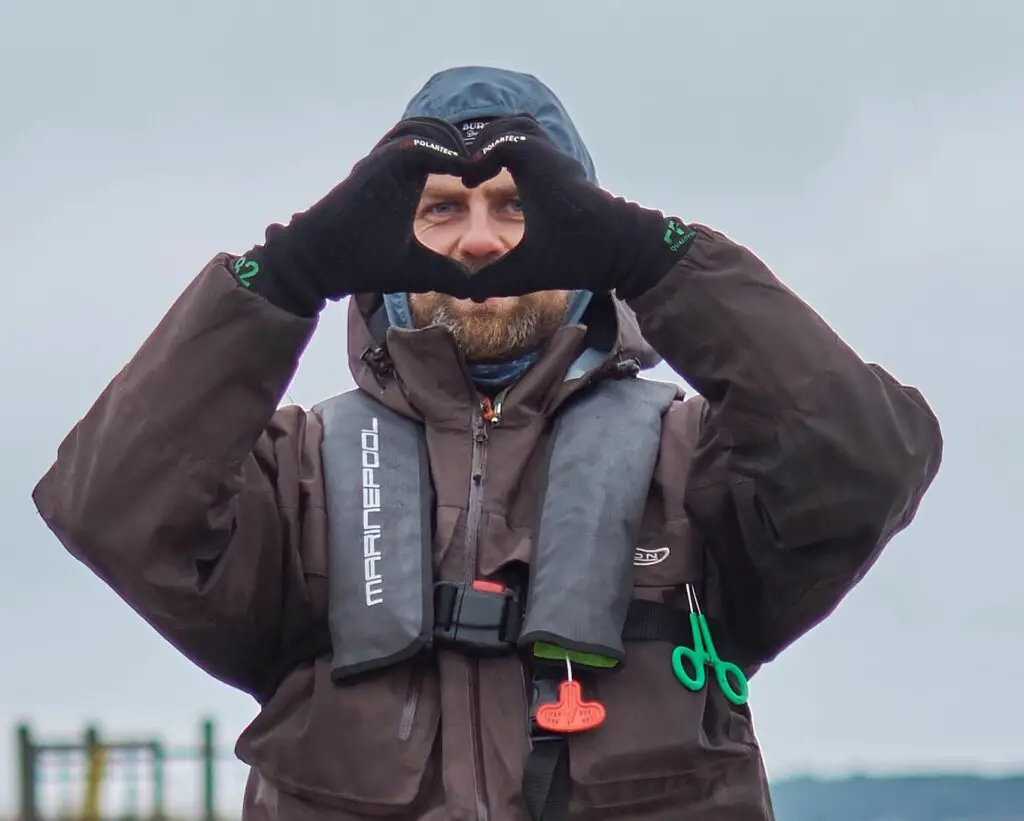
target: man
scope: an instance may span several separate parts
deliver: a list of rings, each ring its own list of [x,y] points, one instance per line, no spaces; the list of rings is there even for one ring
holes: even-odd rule
[[[941,462],[940,428],[921,395],[860,358],[749,251],[716,232],[602,193],[587,151],[556,96],[530,75],[473,67],[440,72],[413,99],[400,123],[326,197],[241,256],[219,255],[207,265],[60,447],[56,462],[35,489],[35,503],[56,536],[168,640],[211,675],[257,697],[263,708],[238,741],[237,754],[252,767],[244,808],[248,819],[589,819],[754,821],[773,817],[766,779],[746,700],[747,678],[831,612],[915,513]],[[278,406],[326,302],[349,296],[349,362],[359,388],[309,410]],[[695,398],[637,375],[660,357],[701,393]]]

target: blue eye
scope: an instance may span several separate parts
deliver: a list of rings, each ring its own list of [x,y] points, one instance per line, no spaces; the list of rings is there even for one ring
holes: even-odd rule
[[[428,207],[427,212],[432,215],[446,215],[452,212],[444,209],[453,209],[456,207],[454,203],[448,202],[439,202]]]

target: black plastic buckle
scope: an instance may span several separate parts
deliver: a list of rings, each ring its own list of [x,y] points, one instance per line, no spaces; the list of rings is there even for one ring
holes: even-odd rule
[[[539,708],[544,705],[557,703],[559,699],[559,688],[561,681],[553,677],[534,675],[532,684],[533,690],[531,697],[529,721],[530,738],[533,743],[540,743],[560,740],[564,740],[565,736],[560,733],[555,733],[538,726],[536,722],[536,715]]]
[[[503,655],[514,651],[520,632],[522,615],[518,593],[497,583],[476,581],[471,585],[446,582],[437,583],[434,587],[434,607],[435,617],[434,638],[435,644],[452,647],[469,655]]]

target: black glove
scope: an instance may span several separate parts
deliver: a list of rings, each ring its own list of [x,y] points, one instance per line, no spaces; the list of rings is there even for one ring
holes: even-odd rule
[[[317,314],[328,301],[357,293],[422,292],[439,291],[458,297],[468,297],[469,271],[461,265],[424,247],[413,235],[413,221],[426,178],[431,173],[461,175],[468,162],[468,152],[457,129],[440,119],[412,118],[399,122],[351,172],[349,176],[309,209],[294,216],[288,225],[271,225],[266,232],[266,240],[232,263],[239,282],[286,310],[306,317]]]
[[[463,175],[463,182],[473,188],[507,168],[516,182],[526,221],[524,239],[508,254],[477,272],[471,280],[471,297],[479,301],[492,296],[514,296],[536,291],[559,289],[581,289],[603,294],[614,290],[619,298],[630,299],[643,293],[658,282],[687,251],[697,233],[676,219],[615,197],[588,180],[580,163],[560,151],[531,116],[496,119],[479,133],[472,165]]]

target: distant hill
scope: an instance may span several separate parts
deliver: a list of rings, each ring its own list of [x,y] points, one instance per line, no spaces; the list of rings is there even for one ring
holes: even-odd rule
[[[907,777],[852,777],[833,779],[799,778],[773,781],[772,792],[777,821],[1024,821],[1024,774],[1018,776],[993,778],[965,775],[930,775]]]

